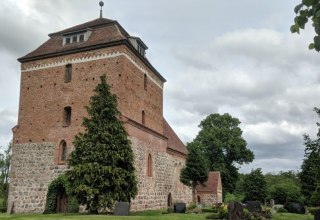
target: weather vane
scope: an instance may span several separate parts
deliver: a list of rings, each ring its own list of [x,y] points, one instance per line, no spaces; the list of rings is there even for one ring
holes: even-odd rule
[[[100,13],[100,18],[102,18],[102,7],[104,6],[104,2],[102,0],[99,2],[100,8],[101,6]]]

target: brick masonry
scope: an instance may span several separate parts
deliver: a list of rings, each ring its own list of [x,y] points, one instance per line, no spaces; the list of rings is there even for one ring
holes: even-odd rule
[[[132,210],[158,209],[167,207],[167,200],[170,192],[173,201],[183,201],[189,203],[191,199],[191,190],[179,182],[180,169],[185,164],[185,156],[178,155],[168,152],[168,140],[163,135],[163,82],[124,45],[111,47],[38,60],[22,63],[21,70],[20,104],[19,109],[18,125],[14,127],[12,166],[10,174],[9,199],[9,205],[8,210],[17,213],[35,212],[40,213],[44,211],[47,190],[48,186],[53,179],[65,171],[67,165],[58,160],[61,150],[59,146],[62,140],[66,141],[68,155],[74,148],[72,142],[75,135],[83,131],[82,118],[87,115],[85,107],[88,103],[95,87],[100,81],[99,77],[103,74],[107,74],[107,79],[112,91],[118,98],[118,106],[123,116],[126,129],[130,137],[135,157],[135,164],[138,180],[138,195],[132,204]],[[64,126],[63,119],[63,108],[69,106],[72,110],[70,126]],[[147,158],[150,153],[153,161],[153,173],[151,177],[146,176]],[[67,83],[64,82],[66,64],[72,64],[72,81]],[[144,87],[144,80],[147,75],[147,88]],[[142,110],[145,114],[145,120],[142,124]]]

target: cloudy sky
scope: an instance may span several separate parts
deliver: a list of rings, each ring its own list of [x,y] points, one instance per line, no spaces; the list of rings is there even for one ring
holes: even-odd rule
[[[318,119],[312,108],[320,105],[317,96],[320,92],[320,71],[319,67],[320,54],[306,49],[312,38],[312,28],[308,27],[301,35],[294,35],[288,32],[294,16],[293,9],[300,0],[231,0],[227,1],[217,0],[105,0],[104,17],[117,20],[130,34],[141,37],[148,46],[147,57],[156,68],[167,80],[164,92],[164,113],[166,118],[184,142],[190,142],[197,135],[199,122],[211,113],[228,113],[240,119],[244,137],[256,158],[254,162],[241,168],[241,172],[247,172],[254,168],[262,168],[264,172],[276,172],[280,170],[299,170],[304,151],[302,134],[307,133],[314,137],[317,129],[315,124]],[[5,0],[0,2],[0,109],[0,146],[6,146],[12,137],[11,128],[16,124],[19,99],[20,69],[19,63],[16,59],[31,51],[48,39],[48,34],[97,18],[99,14],[98,0]]]

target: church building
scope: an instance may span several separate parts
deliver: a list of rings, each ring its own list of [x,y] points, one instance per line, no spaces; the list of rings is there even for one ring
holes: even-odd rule
[[[33,51],[18,59],[21,64],[21,78],[19,111],[17,124],[13,129],[13,142],[8,204],[8,212],[13,213],[43,213],[45,206],[48,186],[55,178],[69,169],[67,161],[69,155],[74,149],[73,140],[76,134],[85,131],[81,121],[87,114],[86,108],[96,86],[100,81],[100,76],[106,74],[112,92],[117,95],[121,119],[132,143],[132,147],[135,157],[135,165],[138,184],[138,194],[131,204],[131,210],[160,209],[170,207],[175,201],[190,203],[192,198],[191,189],[180,182],[179,178],[181,169],[185,164],[187,149],[163,116],[163,92],[165,79],[148,60],[146,54],[147,46],[140,38],[130,35],[116,20],[106,19],[101,16],[97,19],[49,34],[49,39]]]

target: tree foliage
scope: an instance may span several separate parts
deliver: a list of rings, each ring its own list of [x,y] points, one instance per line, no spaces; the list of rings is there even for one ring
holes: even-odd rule
[[[301,166],[301,171],[299,176],[301,183],[302,194],[306,197],[306,201],[310,201],[310,199],[313,193],[316,189],[318,184],[320,184],[320,171],[319,167],[320,161],[320,123],[317,123],[318,129],[317,138],[313,140],[306,134],[304,135],[305,153],[303,162]],[[320,118],[320,109],[316,108],[314,108],[314,110]]]
[[[319,52],[320,50],[320,1],[318,0],[302,0],[302,2],[295,7],[293,11],[297,14],[296,15],[294,19],[294,23],[291,27],[290,29],[292,33],[300,33],[300,29],[304,29],[306,24],[307,22],[308,24],[309,18],[312,22],[312,26],[313,26],[315,31],[315,35],[312,43],[309,44],[309,49],[314,49]]]
[[[48,189],[46,198],[46,202],[44,214],[49,214],[58,212],[57,211],[57,200],[59,195],[62,191],[66,191],[65,192],[68,197],[68,213],[78,213],[79,209],[79,206],[76,199],[71,193],[72,193],[72,189],[69,181],[66,175],[62,174],[53,180],[48,187]]]
[[[247,144],[245,140],[242,137],[242,131],[239,127],[240,123],[239,119],[233,117],[227,113],[222,115],[218,114],[212,114],[208,116],[201,122],[199,126],[201,130],[193,141],[192,144],[199,147],[203,152],[205,157],[208,162],[209,170],[216,171],[220,171],[222,178],[223,191],[231,193],[234,191],[236,182],[238,178],[238,169],[237,165],[241,165],[245,163],[250,163],[254,158],[253,152],[246,148]]]
[[[264,201],[267,195],[267,187],[265,178],[260,168],[253,170],[249,173],[250,174],[245,175],[243,182],[243,186],[245,190],[244,192],[246,201],[256,201],[254,200]]]
[[[181,169],[180,177],[180,181],[184,184],[188,186],[192,187],[192,196],[194,204],[196,202],[195,197],[195,189],[197,185],[202,184],[207,181],[208,175],[208,170],[205,161],[201,152],[199,148],[193,144],[192,143],[187,146],[189,152],[186,161],[186,166]]]
[[[86,132],[77,134],[74,140],[75,150],[71,153],[69,161],[71,169],[67,174],[73,189],[73,193],[81,205],[86,205],[87,210],[91,213],[98,213],[98,209],[107,207],[111,209],[116,201],[130,202],[137,194],[137,182],[135,174],[134,161],[134,157],[129,139],[122,122],[119,119],[120,114],[117,108],[117,99],[115,95],[111,94],[109,85],[107,84],[105,74],[101,77],[101,83],[96,86],[95,93],[91,98],[87,109],[89,117],[83,119],[83,124]]]
[[[8,145],[7,149],[5,149],[3,153],[0,153],[0,197],[4,198],[3,203],[3,207],[7,207],[8,188],[9,178],[9,174],[11,158],[12,144],[12,142],[11,141]]]
[[[300,184],[300,182],[298,178],[298,173],[293,171],[288,171],[286,172],[281,172],[277,174],[273,174],[269,173],[265,175],[265,177],[267,184],[268,199],[274,199],[277,204],[284,204],[288,202],[303,202],[303,197],[301,193]]]

